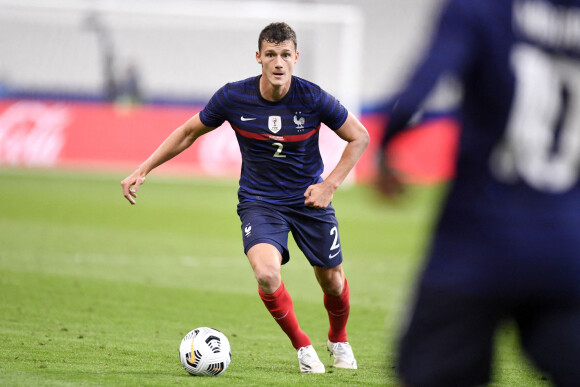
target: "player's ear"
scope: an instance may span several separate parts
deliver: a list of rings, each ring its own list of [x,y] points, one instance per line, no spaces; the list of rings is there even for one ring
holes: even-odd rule
[[[256,51],[256,60],[258,64],[262,64],[262,61],[260,56],[260,52],[258,51]]]
[[[300,52],[296,51],[295,58],[295,62],[297,62],[299,57],[299,53]]]

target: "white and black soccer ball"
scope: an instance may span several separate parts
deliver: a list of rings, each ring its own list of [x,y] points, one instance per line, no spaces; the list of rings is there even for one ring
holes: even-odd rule
[[[186,371],[195,376],[217,376],[225,372],[229,365],[231,360],[231,349],[229,341],[223,333],[215,329],[207,327],[199,327],[189,332],[182,340],[179,350],[180,359],[182,364]]]

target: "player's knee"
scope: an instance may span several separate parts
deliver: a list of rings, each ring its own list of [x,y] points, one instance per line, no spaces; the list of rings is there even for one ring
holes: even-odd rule
[[[330,282],[325,284],[321,284],[324,293],[333,296],[338,296],[342,293],[344,286],[342,285],[344,284],[337,281],[332,281]]]
[[[325,278],[321,278],[320,283],[322,289],[324,293],[333,296],[339,296],[343,292],[344,288],[344,277],[339,275],[335,275]]]
[[[340,264],[338,267],[327,269],[319,268],[315,267],[315,271],[317,279],[324,293],[330,295],[335,296],[339,296],[344,289],[345,279],[344,273]]]
[[[269,293],[273,292],[277,290],[281,283],[281,278],[279,270],[276,268],[266,266],[262,267],[254,267],[254,274],[260,288],[264,291]]]

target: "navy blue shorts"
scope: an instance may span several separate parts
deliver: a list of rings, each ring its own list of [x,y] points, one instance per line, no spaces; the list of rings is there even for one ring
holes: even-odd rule
[[[342,263],[342,254],[338,229],[338,222],[336,218],[334,208],[330,205],[324,209],[313,208],[306,206],[279,206],[263,202],[243,202],[238,205],[238,213],[240,217],[244,248],[246,254],[251,247],[259,243],[267,243],[276,247],[282,255],[282,264],[288,263],[290,257],[288,247],[288,234],[291,232],[297,245],[309,261],[312,266],[327,268],[334,267]]]
[[[488,383],[490,376],[495,332],[506,318],[515,321],[523,347],[533,362],[559,386],[577,386],[580,379],[580,307],[577,297],[531,296],[520,299],[510,299],[509,295],[499,293],[494,295],[482,296],[467,295],[460,291],[445,290],[424,286],[419,291],[414,310],[399,347],[398,372],[404,383],[413,386],[463,386],[484,385]]]

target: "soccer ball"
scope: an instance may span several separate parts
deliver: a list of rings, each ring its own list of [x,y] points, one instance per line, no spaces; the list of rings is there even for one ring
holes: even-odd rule
[[[215,329],[207,327],[199,327],[189,332],[182,340],[179,350],[180,359],[182,364],[186,371],[195,376],[217,376],[225,372],[229,365],[231,360],[231,348],[227,337],[221,332]]]

